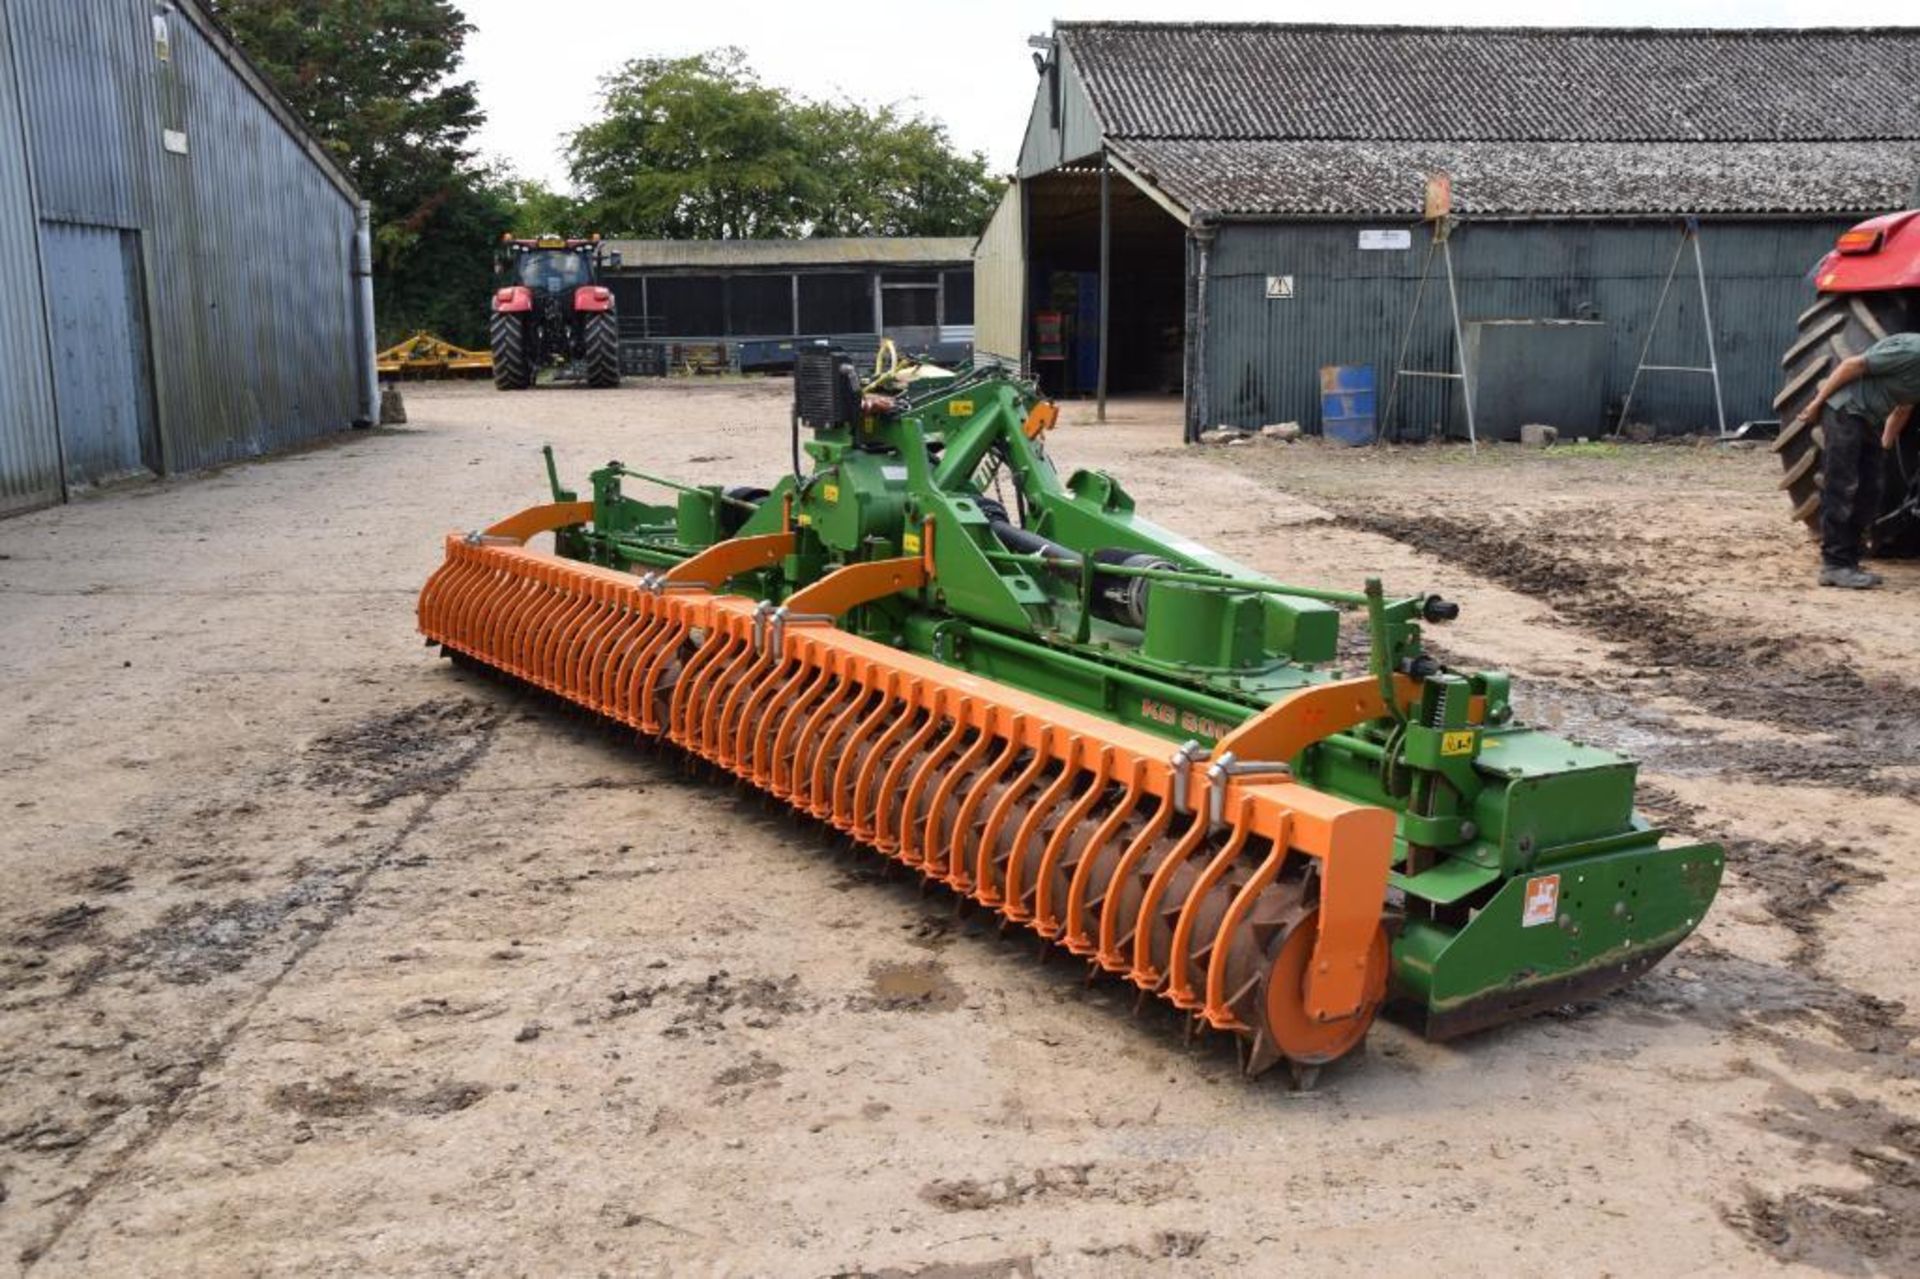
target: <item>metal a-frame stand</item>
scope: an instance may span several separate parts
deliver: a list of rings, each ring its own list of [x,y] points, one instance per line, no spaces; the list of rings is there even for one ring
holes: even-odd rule
[[[1393,411],[1402,377],[1461,381],[1471,449],[1477,452],[1477,433],[1475,420],[1474,389],[1468,368],[1455,273],[1451,255],[1451,232],[1457,221],[1449,215],[1443,214],[1431,219],[1431,237],[1413,303],[1395,362],[1394,375],[1385,409],[1380,418],[1381,431],[1376,434],[1376,442],[1383,437],[1393,421]],[[1442,259],[1447,286],[1457,371],[1417,370],[1406,367],[1407,356],[1436,254]]]
[[[1643,374],[1653,372],[1707,375],[1712,379],[1719,438],[1729,439],[1706,276],[1700,246],[1699,223],[1697,216],[1686,216],[1683,221],[1682,234],[1650,321],[1641,353],[1615,428],[1616,434],[1624,430],[1630,419],[1630,409]],[[1706,367],[1647,363],[1651,347],[1682,260],[1690,245],[1696,272],[1708,357]]]

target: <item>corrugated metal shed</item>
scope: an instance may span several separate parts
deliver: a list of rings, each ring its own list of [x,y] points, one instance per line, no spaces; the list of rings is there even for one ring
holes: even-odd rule
[[[1055,37],[1066,104],[1048,109],[1049,85],[1037,93],[1020,170],[1028,177],[1110,146],[1147,182],[1188,213],[1287,217],[1388,216],[1416,211],[1425,174],[1449,171],[1459,212],[1474,216],[1642,216],[1678,210],[1697,213],[1855,213],[1904,200],[1920,168],[1920,28],[1769,30],[1508,29],[1193,23],[1061,23]]]
[[[824,237],[798,240],[607,240],[607,246],[621,254],[621,271],[748,269],[782,270],[809,266],[832,267],[871,265],[947,265],[969,261],[974,241],[964,237]]]
[[[0,274],[44,271],[50,244],[117,243],[127,262],[124,305],[135,313],[133,368],[157,435],[147,464],[169,472],[195,469],[280,448],[346,426],[362,415],[371,336],[361,331],[353,271],[357,194],[253,69],[191,0],[156,7],[148,0],[0,0],[0,21],[10,38],[13,74],[0,115],[22,123],[17,136],[0,136],[0,175],[24,163],[35,191],[26,234],[0,243]],[[77,404],[59,404],[5,427],[10,442],[94,431]],[[118,331],[84,333],[51,343],[46,307],[25,307],[41,330],[40,375],[56,360],[120,336]],[[44,498],[58,494],[62,478],[41,447],[25,483]],[[10,381],[33,376],[23,347],[0,347]],[[104,476],[77,470],[69,457],[66,484],[84,484]],[[88,315],[62,322],[86,328]]]
[[[60,500],[61,492],[59,447],[55,431],[47,333],[40,300],[42,293],[36,244],[36,219],[30,179],[25,121],[11,105],[18,101],[14,50],[4,5],[0,3],[0,105],[0,208],[0,297],[15,301],[0,307],[0,373],[8,383],[0,398],[0,515]]]
[[[1029,198],[1024,270],[1010,282],[982,275],[980,314],[998,314],[1012,288],[1055,305],[1101,288],[1142,294],[1125,313],[1172,336],[1184,352],[1187,427],[1294,420],[1315,428],[1322,365],[1374,364],[1384,396],[1418,282],[1427,229],[1420,219],[1425,180],[1438,171],[1451,175],[1464,320],[1598,320],[1606,326],[1606,399],[1624,392],[1686,217],[1699,217],[1729,421],[1770,417],[1780,351],[1812,289],[1806,274],[1847,220],[1911,201],[1920,162],[1920,28],[1659,30],[1428,28],[1326,24],[1058,23],[1029,118],[1020,173]],[[1109,158],[1118,188],[1142,191],[1163,214],[1158,235],[1184,247],[1184,305],[1162,288],[1140,254],[1159,251],[1151,226],[1125,224],[1115,201],[1112,236],[1132,235],[1142,248],[1099,279],[1100,200],[1089,178]],[[1707,379],[1658,373],[1635,399],[1636,417],[1696,429],[1716,420]],[[1660,318],[1654,362],[1703,364],[1705,336],[1690,270]],[[1443,284],[1431,285],[1408,363],[1427,370],[1453,367]],[[1448,383],[1420,383],[1395,411],[1396,424],[1416,434],[1449,423]],[[1109,360],[1119,392],[1152,393],[1139,359]],[[1101,340],[1085,322],[1072,343]]]

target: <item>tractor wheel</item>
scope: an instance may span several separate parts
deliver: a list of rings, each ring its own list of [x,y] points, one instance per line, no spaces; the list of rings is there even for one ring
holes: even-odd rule
[[[498,390],[508,391],[528,389],[533,383],[533,368],[528,338],[526,317],[518,313],[494,313],[490,320],[490,341],[494,381]]]
[[[1787,493],[1794,517],[1818,532],[1823,482],[1823,431],[1796,421],[1822,382],[1842,360],[1857,355],[1888,334],[1920,329],[1920,302],[1913,293],[1890,293],[1822,294],[1798,319],[1798,338],[1781,359],[1787,381],[1773,403],[1782,428],[1772,447],[1784,469],[1778,487]],[[1879,523],[1869,535],[1869,551],[1878,555],[1920,552],[1920,511],[1915,504],[1920,497],[1920,432],[1909,430],[1898,448],[1883,455],[1882,516],[1902,511],[1896,518]]]
[[[587,382],[590,388],[604,389],[618,386],[620,381],[620,357],[617,321],[612,312],[597,312],[586,316],[583,327],[583,343]]]

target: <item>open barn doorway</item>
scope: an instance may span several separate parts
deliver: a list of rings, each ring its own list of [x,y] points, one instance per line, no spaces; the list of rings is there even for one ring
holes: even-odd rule
[[[1102,179],[1098,162],[1057,169],[1028,180],[1028,350],[1033,368],[1047,394],[1066,397],[1093,396],[1098,392]],[[1186,277],[1185,230],[1179,222],[1117,169],[1109,175],[1110,273],[1108,319],[1107,395],[1112,396],[1180,396],[1183,392]]]

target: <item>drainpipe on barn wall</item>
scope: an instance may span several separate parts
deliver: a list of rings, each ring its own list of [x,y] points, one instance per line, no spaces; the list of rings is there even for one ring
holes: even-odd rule
[[[357,427],[370,427],[380,420],[380,394],[376,350],[374,295],[371,243],[371,211],[369,201],[362,200],[356,206],[354,275],[357,287],[361,346],[363,412],[352,424]]]
[[[1187,443],[1196,443],[1210,419],[1210,400],[1208,382],[1208,298],[1211,251],[1217,228],[1201,219],[1205,216],[1197,212],[1188,235],[1192,264],[1191,305],[1186,324],[1187,357],[1185,438]]]

